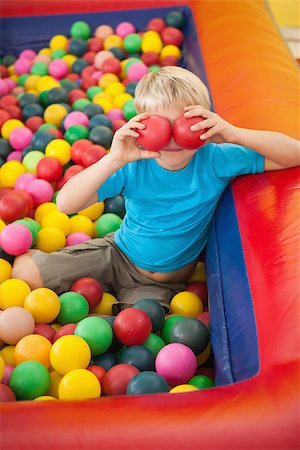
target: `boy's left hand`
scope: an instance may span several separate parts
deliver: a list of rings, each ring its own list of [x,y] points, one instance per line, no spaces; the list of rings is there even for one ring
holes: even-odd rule
[[[192,105],[184,108],[184,116],[188,118],[200,116],[204,119],[192,126],[191,127],[191,131],[195,131],[202,130],[206,128],[209,129],[199,137],[202,140],[207,140],[208,142],[221,143],[235,143],[235,136],[238,128],[234,126],[220,117],[219,115],[208,110],[199,105]]]

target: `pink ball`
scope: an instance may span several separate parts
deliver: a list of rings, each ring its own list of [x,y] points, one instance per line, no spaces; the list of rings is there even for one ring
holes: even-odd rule
[[[183,384],[190,380],[195,375],[197,367],[197,360],[193,351],[185,345],[178,343],[173,343],[167,345],[161,349],[157,355],[155,363],[156,371],[165,378],[168,383],[173,386]]]
[[[96,71],[91,75],[94,79],[98,80],[102,77],[103,73],[102,71]]]
[[[33,134],[31,130],[25,126],[23,127],[18,127],[14,129],[13,130],[10,135],[9,140],[10,145],[12,146],[14,150],[21,151],[27,146],[31,144]]]
[[[14,69],[16,74],[19,75],[30,73],[30,70],[33,62],[28,59],[23,58],[19,58],[15,61],[14,65]]]
[[[33,180],[37,179],[36,175],[35,175],[31,173],[23,173],[25,174],[21,174],[17,179],[15,183],[15,189],[17,190],[22,189],[20,190],[25,190],[25,189],[29,183]]]
[[[41,204],[45,202],[49,202],[52,200],[54,192],[52,187],[50,183],[48,181],[41,179],[36,179],[32,181],[26,186],[25,190],[31,194],[33,201],[34,206],[35,208],[39,206]]]
[[[16,81],[10,78],[6,78],[5,81],[11,91],[14,87],[18,86],[17,85]]]
[[[29,60],[33,60],[35,58],[36,54],[37,53],[33,50],[29,49],[26,49],[22,51],[19,56],[20,58],[24,58]]]
[[[32,235],[28,228],[21,224],[10,223],[2,231],[0,240],[1,246],[5,252],[12,255],[17,256],[24,253],[28,251],[32,244]]]
[[[67,75],[69,70],[68,65],[64,60],[60,59],[55,59],[51,61],[48,67],[48,71],[50,75],[57,79],[62,79]]]
[[[128,22],[120,22],[122,23],[118,24],[115,30],[116,34],[123,38],[129,34],[134,33],[135,33],[136,29],[132,23]]]
[[[6,365],[5,364],[4,374],[1,383],[6,384],[4,385],[9,385],[9,381],[11,376],[11,374],[14,368],[12,367],[14,366]]]
[[[89,128],[89,119],[87,115],[80,111],[74,111],[67,114],[67,115],[64,120],[64,127],[66,130],[72,126],[78,124],[84,125],[85,127]]]
[[[112,120],[122,120],[124,119],[124,115],[122,110],[115,108],[108,111],[107,116]]]
[[[4,96],[8,94],[10,91],[9,87],[6,82],[5,80],[7,79],[0,79],[0,96]]]
[[[76,232],[69,234],[66,240],[66,246],[70,246],[74,245],[79,244],[86,241],[91,239],[91,238],[88,234],[81,232]]]
[[[148,73],[148,68],[144,63],[140,62],[135,62],[137,63],[133,63],[129,68],[127,72],[127,76],[130,82],[131,81],[139,81],[142,77]]]
[[[14,151],[10,153],[7,158],[7,161],[20,161],[21,163],[22,159],[22,152],[18,151]]]
[[[51,60],[51,59],[50,55],[44,54],[38,54],[34,59],[34,63],[41,62],[47,64],[49,64]]]

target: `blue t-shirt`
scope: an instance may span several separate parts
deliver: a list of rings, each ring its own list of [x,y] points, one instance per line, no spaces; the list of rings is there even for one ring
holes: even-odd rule
[[[115,241],[118,246],[133,263],[146,270],[160,272],[168,272],[176,270],[188,264],[197,258],[207,241],[209,229],[216,206],[221,195],[233,177],[244,174],[263,172],[264,168],[264,157],[256,152],[247,148],[232,144],[219,144],[209,143],[197,151],[187,166],[180,170],[170,171],[163,168],[153,159],[136,161],[128,164],[109,177],[103,185],[98,189],[98,197],[99,201],[121,194],[125,197],[126,214],[120,228],[115,234]]]

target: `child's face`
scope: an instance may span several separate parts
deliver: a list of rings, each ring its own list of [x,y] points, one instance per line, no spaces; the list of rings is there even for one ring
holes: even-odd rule
[[[185,167],[189,162],[197,151],[197,149],[193,150],[188,149],[184,149],[177,144],[172,137],[172,138],[168,145],[164,149],[160,150],[160,157],[156,159],[157,163],[168,170],[179,170]],[[172,126],[174,122],[178,117],[184,113],[184,109],[173,110],[175,109],[167,109],[161,110],[151,110],[150,114],[158,114],[167,118],[170,122]]]

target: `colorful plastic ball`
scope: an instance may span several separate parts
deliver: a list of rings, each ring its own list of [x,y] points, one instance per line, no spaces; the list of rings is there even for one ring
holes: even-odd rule
[[[11,278],[12,271],[12,267],[10,263],[6,260],[2,258],[0,258],[0,285],[5,281]]]
[[[87,301],[89,305],[89,311],[94,310],[98,306],[102,299],[103,295],[103,289],[101,283],[94,278],[90,277],[83,277],[76,280],[71,286],[70,290],[78,293],[84,296]]]
[[[78,232],[82,232],[88,234],[91,238],[94,234],[94,225],[92,221],[92,220],[87,217],[80,214],[79,214],[70,218],[71,228],[70,233]]]
[[[25,169],[21,163],[17,161],[10,161],[5,163],[4,163],[0,169],[0,175],[1,183],[2,187],[9,187],[13,188],[19,176],[25,173]]]
[[[115,73],[113,74],[119,75],[121,70],[120,60],[114,57],[112,57],[104,60],[101,67],[101,71],[105,74],[106,73]]]
[[[179,48],[179,47],[170,44],[163,47],[160,53],[160,56],[161,60],[162,60],[167,57],[172,56],[178,58],[179,60],[181,56],[181,52]]]
[[[94,356],[91,363],[91,364],[99,366],[105,369],[105,371],[107,371],[111,369],[114,366],[118,364],[118,361],[117,356],[110,352],[106,352],[102,354],[97,356]]]
[[[41,77],[47,75],[48,73],[48,64],[43,62],[37,62],[33,63],[30,70],[30,74],[37,75]]]
[[[136,62],[130,66],[127,72],[127,75],[130,82],[134,81],[138,81],[144,76],[148,73],[148,67],[142,62]]]
[[[50,368],[50,360],[49,355],[51,347],[51,344],[49,340],[43,336],[35,334],[31,334],[26,336],[19,340],[15,347],[15,352],[14,352],[16,364],[20,364],[25,361],[29,361],[32,360],[37,361],[44,365],[46,368]]]
[[[182,344],[176,343],[171,343],[162,348],[157,355],[155,362],[156,371],[172,386],[185,383],[195,375],[197,364],[196,356],[190,348]]]
[[[151,321],[152,332],[154,332],[159,331],[162,327],[164,323],[165,319],[165,315],[163,307],[157,301],[149,298],[145,298],[140,300],[134,304],[133,308],[138,309],[145,312],[149,317]]]
[[[167,146],[170,141],[172,137],[172,132],[170,123],[167,118],[157,115],[150,115],[149,117],[141,121],[146,127],[142,130],[138,131],[140,136],[137,139],[138,143],[144,148],[150,151],[158,151],[163,148]],[[160,131],[159,135],[157,132],[158,128]]]
[[[159,60],[160,61],[158,53],[154,52],[146,52],[141,55],[141,59],[145,65],[149,67],[150,66],[155,64],[159,64]]]
[[[179,11],[172,11],[168,13],[165,20],[167,25],[170,26],[174,27],[179,28],[181,29],[184,25],[185,23],[185,19],[183,14]]]
[[[141,48],[143,52],[153,52],[160,53],[163,47],[163,44],[161,39],[160,34],[155,31],[147,31],[143,34]]]
[[[199,389],[204,389],[212,387],[216,386],[215,385],[215,383],[208,377],[204,375],[196,375],[188,381],[188,384],[192,385],[198,388]]]
[[[95,220],[96,220],[103,214],[104,210],[104,202],[96,202],[96,203],[78,212],[78,214],[84,215],[85,216],[94,221]]]
[[[56,333],[54,329],[49,325],[45,323],[39,323],[35,325],[34,328],[33,334],[37,334],[42,336],[48,339],[51,344],[53,343],[54,337]]]
[[[13,65],[15,73],[18,75],[26,74],[30,73],[30,72],[32,65],[32,61],[25,58],[18,58]]]
[[[117,364],[108,370],[104,376],[102,385],[103,393],[107,396],[121,395],[125,395],[126,393],[127,386],[129,382],[132,378],[141,372],[135,367],[131,365],[127,364]]]
[[[50,353],[50,359],[52,367],[59,373],[63,375],[72,370],[77,369],[85,369],[89,365],[91,358],[91,352],[89,347],[85,340],[78,336],[72,335],[65,335],[56,340],[52,346]]]
[[[32,234],[24,225],[20,224],[15,224],[13,223],[8,225],[2,230],[1,237],[1,241],[0,241],[2,249],[7,253],[11,255],[17,256],[22,254],[28,251],[32,244]]]
[[[59,211],[50,211],[50,212],[46,214],[43,218],[41,223],[42,227],[56,227],[61,230],[64,234],[66,237],[70,232],[71,227],[70,220],[68,216],[68,215]]]
[[[203,311],[203,305],[200,298],[195,294],[191,292],[186,291],[182,291],[173,297],[170,303],[170,307],[173,314],[177,314],[182,315],[186,317],[195,317]]]
[[[28,294],[24,302],[24,308],[30,312],[34,319],[36,323],[49,323],[53,321],[58,315],[60,310],[60,302],[58,297],[56,293],[50,289],[46,288],[37,288]]]
[[[53,341],[54,342],[60,338],[60,337],[68,335],[74,335],[75,327],[76,329],[77,324],[71,323],[69,324],[68,324],[61,326],[60,327],[58,331],[56,331],[54,336]]]
[[[196,391],[200,390],[197,387],[189,384],[181,384],[177,386],[176,386],[169,391],[170,394],[179,393],[183,393]]]
[[[192,292],[200,297],[204,307],[207,306],[208,300],[208,296],[207,285],[205,282],[201,281],[191,281],[193,282],[189,282],[186,286],[186,290]]]
[[[206,349],[209,342],[209,332],[206,326],[199,320],[195,318],[185,318],[174,325],[171,331],[171,342],[176,343],[180,343],[185,345],[192,349],[196,356],[200,354]]]
[[[206,278],[205,263],[202,261],[198,261],[197,265],[192,274],[188,280],[188,284],[189,283],[193,281],[199,281],[206,282]]]
[[[36,167],[36,172],[39,178],[43,179],[49,182],[57,181],[61,178],[63,171],[63,167],[61,163],[56,158],[52,157],[45,157],[39,161]]]
[[[73,111],[66,116],[63,123],[64,123],[64,126],[65,130],[66,130],[72,126],[78,124],[80,124],[88,128],[90,123],[89,119],[87,115],[80,111]]]
[[[177,28],[168,26],[164,28],[161,34],[162,39],[164,43],[164,45],[174,45],[178,47],[180,47],[183,41],[183,33]]]
[[[106,315],[112,315],[112,305],[116,303],[117,303],[117,301],[116,297],[109,293],[105,292],[104,291],[102,299],[100,303],[100,304],[91,312],[95,314]]]
[[[18,151],[14,151],[10,153],[7,158],[6,161],[22,161],[22,152]]]
[[[141,51],[142,38],[139,34],[135,33],[131,33],[127,34],[123,41],[124,49],[129,53],[137,53]]]
[[[150,20],[147,25],[147,30],[150,30],[155,31],[159,33],[161,33],[165,26],[165,21],[161,18],[154,18]]]
[[[124,115],[122,110],[115,108],[113,109],[112,109],[107,113],[107,117],[109,117],[112,122],[112,126],[113,126],[113,122],[119,120],[124,120]]]
[[[123,220],[120,217],[115,214],[111,213],[106,213],[101,216],[96,222],[95,228],[97,237],[102,237],[110,233],[119,229]]]
[[[122,218],[124,217],[126,211],[125,208],[125,202],[124,198],[121,194],[111,198],[109,198],[104,201],[104,211],[101,212],[104,213],[112,213],[117,215]]]
[[[56,251],[64,247],[66,242],[66,238],[63,232],[59,228],[55,227],[49,227],[51,226],[42,228],[39,232],[38,237],[36,243],[36,248],[42,251],[49,253]]]
[[[36,211],[35,209],[34,217],[37,222],[41,224],[43,218],[45,214],[46,214],[50,211],[57,210],[57,207],[55,203],[51,202],[46,202],[37,207]]]
[[[4,368],[3,378],[2,379],[1,383],[2,383],[8,386],[9,385],[9,381],[13,370],[13,367],[7,364],[6,364]],[[2,357],[1,358],[1,359],[3,362],[4,365],[4,361]],[[1,380],[1,376],[0,374],[0,378]]]
[[[96,356],[102,354],[108,350],[111,345],[113,337],[112,327],[102,318],[94,316],[90,316],[92,317],[87,317],[79,322],[73,334],[79,336],[87,342],[90,348],[92,356]]]
[[[1,403],[6,402],[16,401],[16,397],[14,393],[10,387],[3,383],[0,383],[0,401]]]
[[[4,310],[11,307],[16,306],[23,307],[26,297],[30,294],[31,290],[28,284],[24,281],[16,278],[12,278],[5,281],[0,285],[0,308]]]
[[[49,43],[49,45],[52,51],[59,50],[57,49],[61,49],[65,50],[67,45],[68,39],[66,36],[62,35],[56,35],[52,37]]]
[[[46,156],[53,157],[57,159],[63,165],[67,164],[70,161],[71,157],[71,147],[69,143],[63,139],[54,139],[46,146],[45,153]]]
[[[123,108],[124,118],[125,116],[126,120],[130,120],[132,118],[137,115],[137,113],[134,104],[134,99],[130,99],[124,104]]]
[[[62,79],[68,74],[69,68],[66,62],[61,59],[55,59],[51,61],[48,67],[48,71],[50,75],[57,79]]]
[[[10,223],[16,220],[24,217],[28,212],[28,206],[26,201],[24,197],[16,191],[11,191],[2,196],[0,200],[0,217],[5,223]]]
[[[24,121],[28,120],[31,116],[32,117],[36,116],[43,117],[44,113],[44,111],[43,107],[39,104],[35,103],[33,103],[25,105],[22,111],[22,116]]]
[[[33,201],[34,207],[38,207],[41,204],[45,202],[49,202],[52,200],[54,192],[52,187],[50,183],[48,181],[41,179],[35,179],[37,180],[32,180],[27,186],[25,190],[31,194]]]
[[[39,130],[33,135],[31,145],[33,149],[38,150],[44,152],[47,146],[50,142],[54,140],[54,138],[52,134],[47,130]],[[49,124],[53,127],[55,125]]]
[[[103,40],[108,36],[112,34],[113,34],[114,31],[112,27],[109,25],[104,24],[99,26],[95,29],[94,36]]]
[[[40,224],[36,221],[31,219],[21,219],[14,222],[15,223],[24,225],[31,233],[32,237],[32,243],[31,247],[33,247],[35,246],[38,234],[38,233],[41,228]]]
[[[173,125],[173,136],[176,143],[180,146],[187,149],[193,149],[198,148],[205,144],[205,140],[201,140],[200,136],[208,130],[204,129],[196,131],[192,131],[190,128],[195,124],[200,122],[205,119],[199,116],[195,117],[187,118],[183,116],[179,116],[175,121]]]
[[[36,150],[31,150],[33,151],[29,151],[23,158],[23,162],[22,160],[23,165],[27,172],[33,173],[35,176],[37,173],[37,167],[38,163],[46,156],[40,151]],[[26,189],[29,186],[27,185]]]
[[[105,126],[111,129],[112,129],[112,122],[110,118],[106,115],[101,113],[99,114],[94,115],[90,121],[90,128],[93,128],[97,126]]]
[[[70,35],[74,38],[78,38],[86,40],[90,37],[91,31],[90,25],[87,22],[83,21],[77,21],[73,23],[70,29]]]
[[[120,356],[120,364],[130,364],[134,366],[141,371],[150,371],[154,370],[154,357],[151,351],[147,348],[142,345],[135,345],[128,347],[123,350]]]
[[[89,138],[93,143],[100,145],[106,149],[110,148],[112,142],[113,136],[112,130],[108,127],[104,125],[99,125],[97,126],[96,126],[90,131]]]
[[[117,25],[115,30],[116,34],[123,38],[129,34],[135,32],[135,27],[132,23],[124,21],[125,22],[121,22]]]
[[[64,135],[65,140],[71,145],[76,141],[80,139],[87,139],[89,136],[89,132],[88,128],[80,124],[75,124],[77,125],[70,126],[66,131]]]
[[[80,38],[72,38],[69,42],[68,46],[69,48],[69,53],[78,57],[80,57],[86,53],[87,49],[87,44],[85,40]]]
[[[160,336],[156,335],[158,334],[151,333],[147,339],[143,344],[143,346],[144,346],[150,350],[154,356],[155,357],[156,357],[158,353],[165,345],[165,343]]]
[[[150,371],[145,371],[133,377],[129,382],[126,391],[127,395],[152,394],[157,393],[169,392],[169,387],[166,381],[162,376],[157,373]]]
[[[144,311],[137,309],[132,308],[128,308],[128,309],[121,311],[116,318],[113,326],[114,332],[116,336],[123,344],[128,346],[133,345],[138,345],[143,343],[149,336],[152,328],[152,324],[150,318]]]
[[[25,126],[21,127],[18,127],[14,129],[11,133],[9,138],[9,142],[13,149],[18,151],[22,151],[26,146],[30,145],[32,138],[33,134],[31,130]]]
[[[9,386],[12,390],[16,396],[17,400],[32,400],[37,397],[43,395],[47,394],[50,384],[50,376],[48,371],[43,364],[37,361],[25,361],[14,368],[10,380]]]
[[[93,164],[99,160],[104,156],[108,153],[107,152],[105,148],[99,145],[95,144],[96,145],[91,146],[87,151],[83,152],[81,159],[82,159],[82,163],[84,167],[87,167]]]
[[[170,344],[171,342],[171,331],[177,322],[183,319],[184,319],[184,317],[179,315],[172,315],[166,318],[160,333],[160,335],[163,340],[166,344]]]
[[[2,358],[5,364],[5,365],[9,365],[13,367],[17,366],[16,365],[14,355],[15,346],[9,345],[7,345],[0,350],[0,355]]]
[[[16,306],[5,309],[0,316],[0,339],[7,344],[12,345],[16,344],[25,336],[32,334],[35,326],[33,316],[26,309]]]
[[[97,378],[100,383],[101,388],[102,386],[103,380],[106,373],[106,371],[103,367],[95,365],[91,365],[87,367],[87,370],[91,371]]]
[[[58,391],[59,399],[66,400],[79,400],[96,398],[100,397],[101,393],[101,387],[98,378],[91,371],[83,369],[76,369],[67,373],[62,379],[59,385]]]
[[[46,108],[44,112],[43,117],[46,123],[50,123],[55,125],[60,128],[63,118],[67,115],[68,111],[65,106],[64,106],[60,104],[51,104]]]
[[[87,301],[84,296],[76,292],[70,292],[72,291],[63,293],[59,296],[61,307],[59,315],[57,317],[57,321],[62,324],[72,323],[76,323],[88,316],[89,309],[89,305]]]
[[[85,233],[80,232],[76,232],[68,235],[66,241],[66,246],[70,246],[80,244],[87,241],[87,240],[91,239],[91,237]]]

